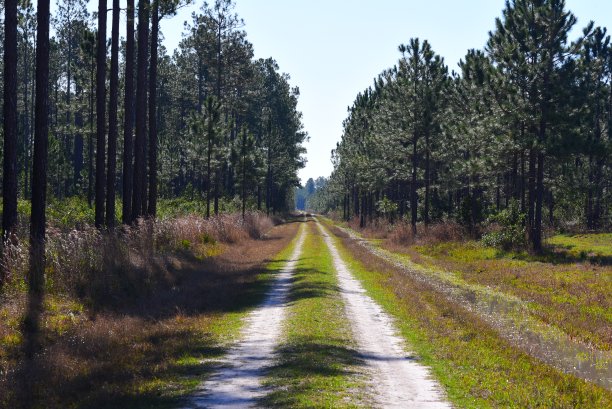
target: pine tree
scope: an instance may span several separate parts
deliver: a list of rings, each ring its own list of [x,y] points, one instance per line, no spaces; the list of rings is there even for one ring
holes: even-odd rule
[[[95,188],[95,225],[99,228],[104,225],[105,211],[104,213],[105,197],[105,169],[106,129],[105,123],[106,119],[106,37],[107,5],[106,0],[99,0],[98,9],[98,27],[97,40],[96,63],[96,116],[97,120],[96,135],[96,165]]]
[[[157,211],[158,177],[157,161],[158,157],[157,104],[157,82],[159,29],[160,11],[159,0],[153,0],[151,12],[152,23],[151,30],[150,48],[149,87],[149,146],[149,192],[147,217],[155,218]]]
[[[49,34],[50,4],[49,0],[39,0],[37,10],[36,81],[34,154],[33,159],[32,186],[31,216],[30,221],[30,261],[29,284],[29,301],[28,312],[24,324],[27,338],[26,345],[26,354],[32,357],[39,347],[38,335],[39,329],[39,321],[44,293],[45,249],[46,217],[47,165],[48,139],[48,112],[49,102],[48,95],[49,73]]]
[[[144,208],[146,201],[146,139],[147,99],[147,74],[149,19],[149,1],[145,0],[140,0],[138,7],[138,42],[136,100],[136,131],[134,149],[133,196],[132,209],[132,221],[136,221],[140,217],[145,215]]]
[[[107,165],[106,204],[106,227],[113,228],[115,224],[115,202],[116,164],[118,129],[118,120],[117,115],[119,98],[118,97],[119,75],[119,25],[120,7],[119,0],[113,0],[112,22],[111,35],[111,59],[110,82],[108,143]]]
[[[561,83],[560,69],[568,54],[567,35],[576,22],[576,17],[565,9],[565,0],[508,0],[501,19],[496,19],[496,30],[490,34],[487,50],[493,60],[511,83],[524,98],[521,107],[525,110],[519,114],[524,120],[529,136],[526,147],[529,151],[529,230],[530,239],[534,251],[539,252],[542,248],[542,210],[544,195],[544,170],[546,153],[550,148],[549,144],[553,114],[564,84]]]
[[[125,57],[125,71],[124,80],[125,84],[124,105],[124,140],[123,159],[122,204],[122,223],[129,224],[132,220],[133,170],[133,147],[134,105],[134,51],[135,46],[134,41],[134,0],[127,0],[126,44]]]
[[[17,52],[17,0],[6,0],[5,4],[4,39],[4,70],[3,74],[4,84],[4,104],[3,108],[4,144],[3,152],[4,156],[3,167],[3,199],[2,232],[4,241],[9,238],[16,226],[17,220],[17,142],[17,63],[18,59]],[[0,272],[0,288],[2,285],[2,276]]]

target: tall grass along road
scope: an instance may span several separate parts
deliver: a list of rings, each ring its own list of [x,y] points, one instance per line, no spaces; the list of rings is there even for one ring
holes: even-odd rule
[[[317,223],[334,260],[334,266],[338,275],[338,284],[345,303],[347,317],[351,322],[360,354],[371,374],[370,386],[375,393],[374,399],[378,406],[389,408],[450,408],[450,404],[445,401],[440,387],[430,376],[428,369],[415,361],[413,357],[406,353],[404,342],[398,335],[392,319],[383,309],[366,294],[359,281],[355,279],[340,255],[333,241],[319,222]]]
[[[281,334],[282,326],[286,313],[287,297],[291,286],[292,278],[305,236],[304,227],[302,226],[290,258],[284,267],[274,280],[268,292],[262,305],[251,312],[246,319],[241,341],[230,349],[222,361],[219,369],[201,386],[200,391],[192,398],[187,407],[192,408],[245,408],[255,406],[257,399],[261,398],[265,392],[261,385],[261,381],[264,370],[272,365],[273,355]]]

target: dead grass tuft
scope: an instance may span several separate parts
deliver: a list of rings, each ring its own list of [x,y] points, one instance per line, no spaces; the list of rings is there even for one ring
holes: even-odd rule
[[[348,223],[351,228],[358,231],[366,237],[377,239],[385,239],[389,242],[399,245],[407,246],[415,244],[434,244],[449,241],[459,241],[464,239],[467,235],[466,229],[454,221],[444,221],[426,225],[420,222],[417,226],[417,235],[414,237],[411,224],[406,221],[401,221],[393,223],[389,223],[386,219],[375,219],[364,228],[359,228],[359,219],[355,218]]]

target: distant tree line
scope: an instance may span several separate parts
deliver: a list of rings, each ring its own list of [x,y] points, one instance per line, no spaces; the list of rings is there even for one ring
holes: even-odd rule
[[[460,71],[449,73],[442,57],[436,54],[428,42],[415,39],[399,47],[401,56],[397,64],[379,75],[373,85],[358,95],[345,121],[342,139],[332,154],[334,170],[329,183],[317,201],[319,211],[338,210],[346,218],[359,217],[362,225],[378,215],[391,212],[409,220],[416,234],[419,221],[426,224],[443,219],[457,219],[470,226],[480,224],[486,216],[516,204],[525,215],[526,231],[533,250],[541,251],[543,226],[574,223],[589,229],[610,228],[612,215],[612,47],[606,29],[589,24],[575,42],[568,41],[568,34],[576,22],[575,16],[566,9],[564,0],[509,0],[483,51],[471,49],[459,64]]]
[[[327,178],[323,177],[318,177],[316,180],[309,178],[304,186],[295,188],[295,208],[298,210],[308,210],[318,208],[318,202],[316,202],[318,197],[317,193],[323,190],[327,183]]]

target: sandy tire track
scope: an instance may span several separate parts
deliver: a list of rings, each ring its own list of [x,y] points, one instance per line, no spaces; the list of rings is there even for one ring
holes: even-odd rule
[[[287,299],[291,286],[293,274],[302,249],[306,230],[302,225],[293,251],[289,260],[274,280],[265,296],[264,302],[247,316],[239,341],[222,359],[220,366],[209,379],[204,382],[185,408],[249,408],[257,406],[257,400],[265,395],[266,391],[261,384],[266,369],[274,363],[274,351],[279,342],[282,332],[282,327],[287,311]]]
[[[370,385],[374,393],[373,400],[377,406],[385,408],[409,408],[416,409],[451,408],[450,404],[446,401],[438,383],[431,378],[428,368],[420,364],[407,352],[405,343],[398,335],[392,319],[375,301],[368,296],[358,280],[354,278],[338,251],[329,234],[317,220],[318,227],[333,258],[341,295],[345,303],[347,318],[351,324],[360,355],[364,362],[371,378]]]

